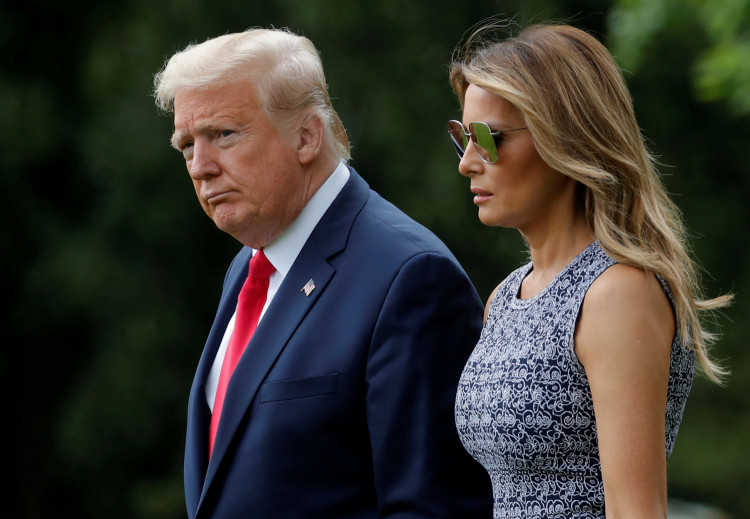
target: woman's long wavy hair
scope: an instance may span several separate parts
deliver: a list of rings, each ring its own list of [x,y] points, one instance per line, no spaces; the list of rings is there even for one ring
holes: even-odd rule
[[[462,107],[467,87],[472,84],[497,94],[521,110],[541,158],[555,170],[574,179],[585,188],[585,213],[590,229],[604,250],[615,260],[656,274],[667,282],[673,295],[678,329],[684,343],[693,348],[702,370],[709,379],[719,383],[727,372],[708,356],[707,348],[717,338],[700,322],[704,314],[730,303],[731,294],[708,300],[702,298],[699,272],[692,258],[681,214],[666,192],[636,120],[632,100],[619,68],[606,48],[590,34],[568,25],[547,24],[530,26],[518,34],[499,41],[489,36],[509,26],[492,22],[475,31],[457,48],[450,70],[450,80]]]

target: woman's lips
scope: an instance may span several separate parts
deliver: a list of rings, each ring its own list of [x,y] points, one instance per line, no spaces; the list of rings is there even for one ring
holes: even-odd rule
[[[493,194],[478,188],[472,186],[471,191],[475,196],[474,199],[474,204],[480,204],[489,200],[495,196]]]

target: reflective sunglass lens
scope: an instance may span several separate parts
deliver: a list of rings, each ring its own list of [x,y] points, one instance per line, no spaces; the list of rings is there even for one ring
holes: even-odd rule
[[[470,137],[478,153],[482,160],[488,163],[495,163],[498,159],[497,141],[495,136],[501,132],[494,134],[486,123],[480,122],[476,122],[470,123],[468,132],[460,121],[452,120],[448,122],[449,134],[452,141],[460,158],[464,155]]]
[[[448,122],[449,134],[451,139],[460,158],[463,157],[465,150],[466,146],[468,143],[467,137],[461,124],[457,121],[452,120]]]
[[[498,160],[498,153],[494,137],[489,127],[486,123],[477,122],[469,124],[469,130],[471,133],[473,141],[477,148],[477,150],[480,155],[486,162],[493,163]]]

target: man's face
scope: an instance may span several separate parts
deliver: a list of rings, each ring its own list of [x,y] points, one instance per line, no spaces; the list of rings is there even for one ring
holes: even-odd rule
[[[256,248],[264,247],[273,240],[295,220],[311,196],[309,192],[310,180],[299,162],[298,149],[300,144],[299,133],[292,130],[279,130],[273,125],[260,105],[253,83],[243,82],[195,88],[181,88],[177,93],[174,103],[175,132],[172,139],[173,146],[182,152],[198,198],[205,211],[220,229],[230,234],[243,244]]]

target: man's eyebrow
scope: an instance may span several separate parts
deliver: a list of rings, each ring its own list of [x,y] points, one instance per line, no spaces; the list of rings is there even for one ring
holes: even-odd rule
[[[185,142],[190,139],[190,134],[192,133],[199,134],[209,132],[216,129],[216,125],[213,123],[197,123],[192,127],[192,132],[184,131],[180,129],[176,129],[173,133],[171,139],[171,144],[173,148],[180,150],[180,146]]]
[[[255,127],[255,121],[242,122],[234,118],[222,118],[224,119],[198,122],[187,128],[175,129],[170,140],[172,147],[182,152],[181,146],[193,139],[193,136],[202,135],[212,135],[227,130],[231,130],[237,133],[244,133]]]
[[[181,130],[175,130],[171,138],[171,146],[178,150],[181,143],[189,139],[191,134],[208,134],[226,129],[228,125],[222,121],[209,121],[205,122],[199,122],[194,125],[191,132],[185,132]]]
[[[171,146],[175,149],[179,151],[181,143],[184,141],[184,133],[176,130],[172,135],[170,139]]]

